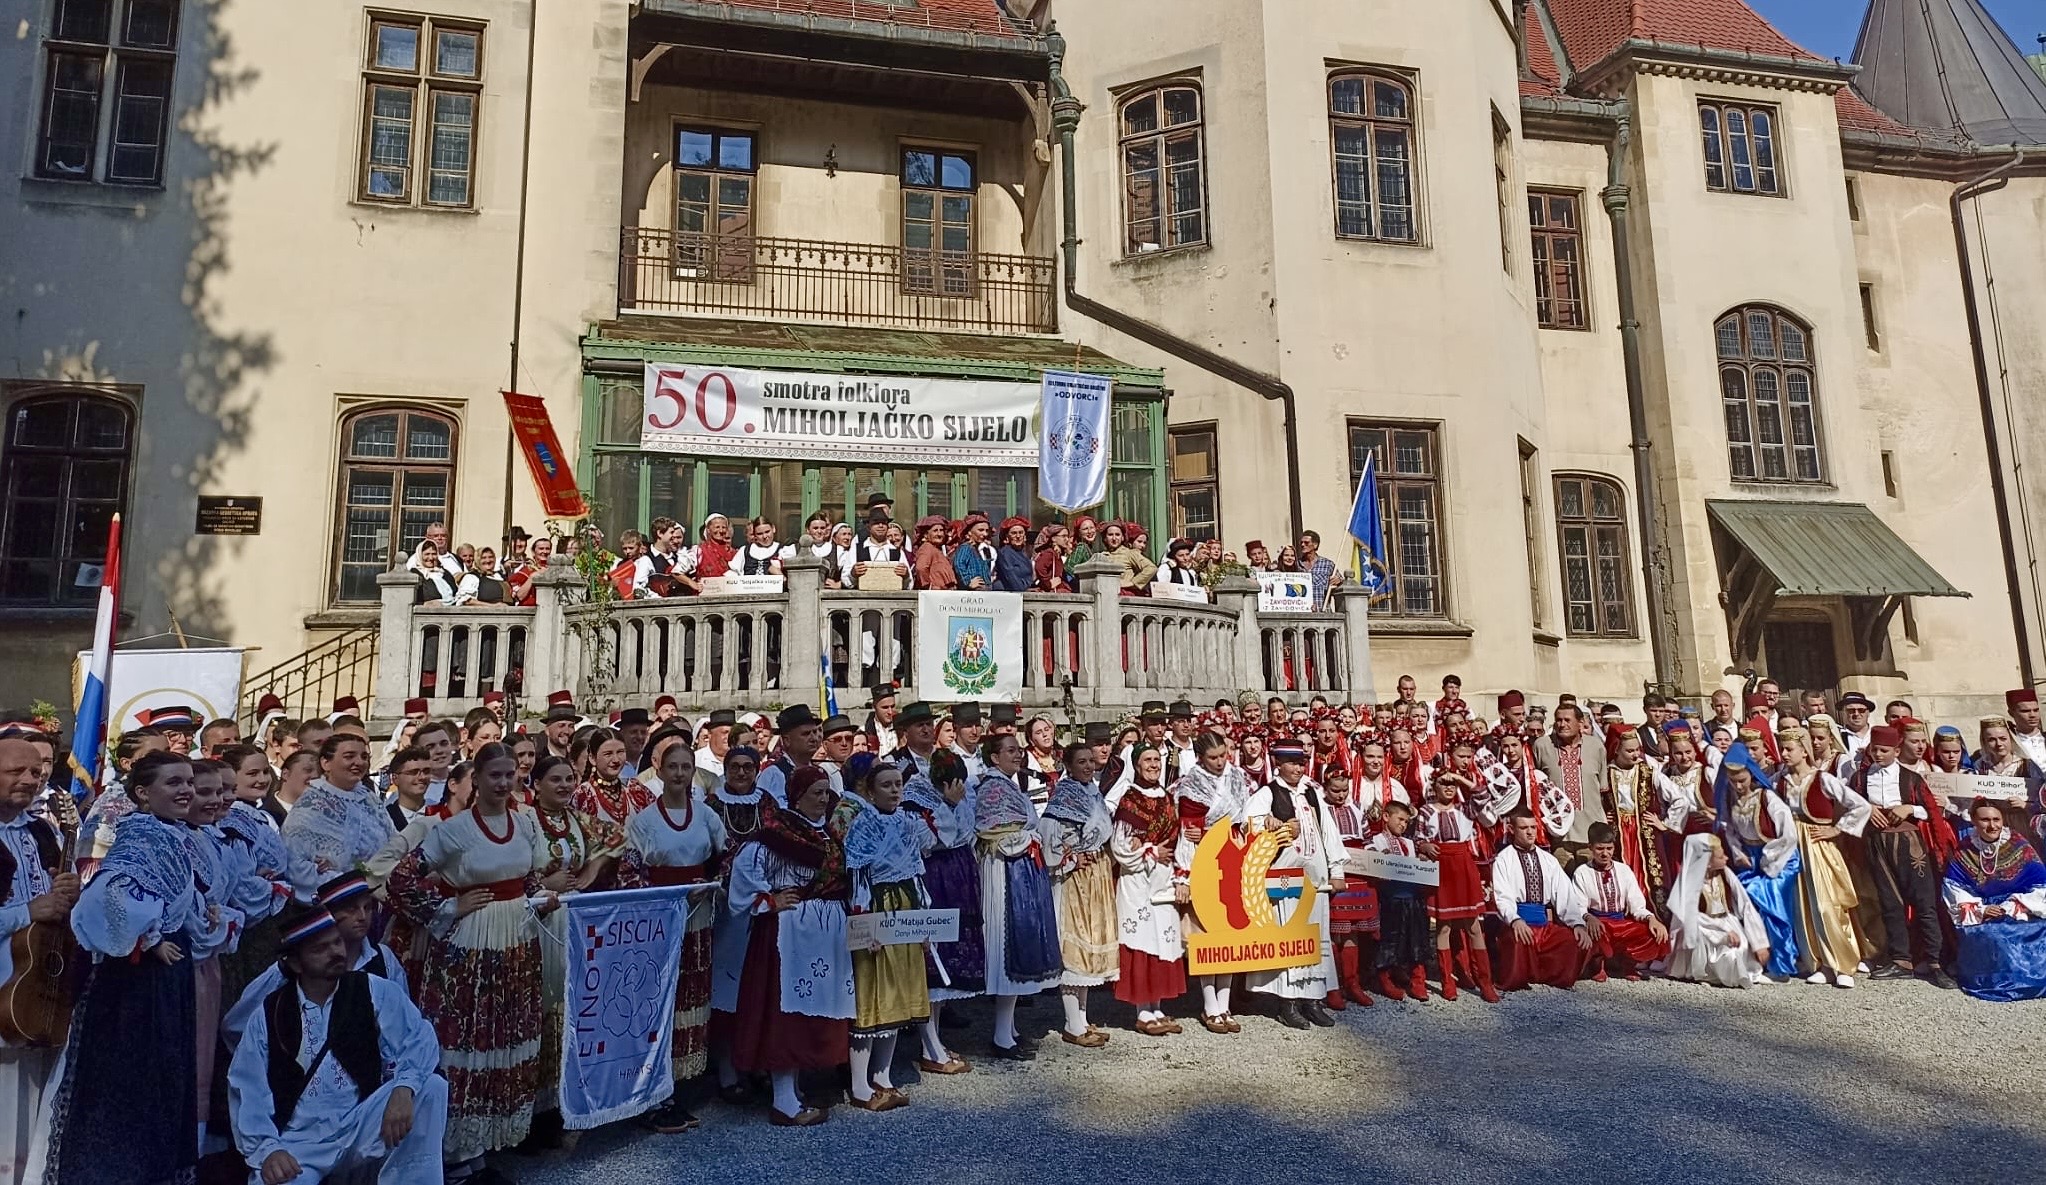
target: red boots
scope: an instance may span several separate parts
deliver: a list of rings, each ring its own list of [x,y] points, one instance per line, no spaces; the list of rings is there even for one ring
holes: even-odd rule
[[[1389,969],[1379,969],[1376,976],[1379,993],[1390,1000],[1400,1001],[1405,999],[1406,993],[1393,979]]]
[[[1409,996],[1418,1001],[1426,1002],[1429,998],[1424,965],[1417,963],[1412,968],[1407,991]]]
[[[1327,1004],[1333,1010],[1342,1010],[1345,998],[1361,1007],[1371,1007],[1372,1000],[1365,990],[1360,977],[1361,950],[1356,944],[1338,946],[1336,951],[1339,974],[1340,991],[1330,991]]]
[[[1491,957],[1489,950],[1472,950],[1470,964],[1481,998],[1487,1003],[1496,1004],[1500,1002],[1501,997],[1493,982]]]
[[[1443,950],[1437,953],[1441,978],[1441,996],[1446,1001],[1455,1001],[1457,997],[1457,986],[1455,970],[1455,958],[1449,950]]]

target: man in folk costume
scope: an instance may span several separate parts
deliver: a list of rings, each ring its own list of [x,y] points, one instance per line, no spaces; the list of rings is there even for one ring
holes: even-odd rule
[[[566,690],[557,690],[547,696],[547,707],[542,719],[542,730],[547,754],[566,758],[572,737],[580,719],[580,714],[574,706],[572,693]]]
[[[1653,911],[1635,872],[1617,859],[1616,829],[1609,824],[1595,824],[1590,830],[1590,859],[1576,870],[1573,879],[1576,887],[1589,903],[1586,927],[1594,932],[1595,944],[1586,962],[1593,982],[1605,982],[1610,968],[1632,982],[1642,980],[1641,969],[1666,958],[1670,952],[1669,932]]]
[[[782,709],[776,720],[776,727],[782,741],[782,751],[776,759],[762,766],[757,777],[757,785],[782,805],[786,805],[786,786],[798,769],[818,764],[817,757],[823,738],[823,722],[808,704],[799,702]],[[835,801],[845,793],[842,778],[838,772],[827,768]]]
[[[1496,856],[1492,870],[1491,904],[1498,923],[1497,940],[1491,943],[1497,956],[1496,976],[1499,991],[1522,990],[1537,982],[1567,989],[1574,985],[1596,940],[1586,924],[1587,902],[1555,857],[1537,845],[1541,822],[1524,809],[1513,812],[1506,821],[1510,845]]]
[[[901,746],[888,752],[888,759],[902,768],[906,781],[921,776],[927,779],[931,778],[931,759],[936,751],[937,721],[933,705],[921,700],[905,706],[895,720],[894,725],[902,740]]]
[[[985,728],[985,718],[978,702],[966,702],[954,705],[950,714],[955,733],[952,750],[964,763],[972,782],[986,771],[980,750]]]
[[[1198,722],[1194,708],[1190,701],[1183,698],[1172,703],[1168,712],[1168,729],[1164,744],[1160,748],[1164,762],[1165,778],[1168,784],[1185,774],[1195,763],[1194,743]]]
[[[1510,690],[1498,696],[1497,707],[1499,720],[1492,730],[1492,738],[1521,737],[1525,735],[1527,708],[1525,694],[1518,690]]]
[[[1551,845],[1558,858],[1572,864],[1583,856],[1588,845],[1588,830],[1592,824],[1606,821],[1600,793],[1606,783],[1604,751],[1587,736],[1587,721],[1583,707],[1573,703],[1557,705],[1550,734],[1539,739],[1532,748],[1535,764],[1563,793],[1572,811],[1570,831]]]
[[[441,1052],[433,1029],[397,983],[350,967],[347,946],[330,912],[314,906],[286,920],[283,983],[270,989],[252,1015],[230,1065],[228,1083],[235,1142],[255,1181],[270,1185],[310,1185],[381,1160],[380,1185],[428,1185],[443,1180],[441,1149],[447,1113],[447,1082],[435,1073]]]
[[[1278,1021],[1289,1028],[1304,1029],[1311,1024],[1330,1028],[1335,1022],[1323,1003],[1331,987],[1340,987],[1329,927],[1330,894],[1346,888],[1344,841],[1316,784],[1307,774],[1308,751],[1297,742],[1285,741],[1273,746],[1274,779],[1249,795],[1243,812],[1253,835],[1266,830],[1284,832],[1287,841],[1266,873],[1266,890],[1280,926],[1288,924],[1299,910],[1306,881],[1315,887],[1309,918],[1320,933],[1320,960],[1304,966],[1250,974],[1245,979],[1251,991],[1280,998]]]
[[[33,924],[65,928],[80,891],[79,878],[64,869],[63,846],[55,827],[29,814],[29,806],[40,787],[40,757],[35,746],[19,737],[0,738],[0,884],[6,891],[0,898],[0,982],[10,981],[18,969],[13,966],[11,938]],[[28,1160],[41,1100],[56,1059],[56,1049],[0,1042],[0,1181],[20,1181]]]
[[[1942,808],[1921,776],[1901,766],[1897,760],[1902,741],[1901,730],[1888,726],[1873,727],[1863,763],[1849,779],[1849,787],[1873,807],[1864,837],[1869,865],[1881,902],[1884,930],[1884,965],[1873,970],[1870,979],[1906,978],[1914,973],[1913,938],[1917,944],[1916,973],[1944,989],[1958,986],[1939,964],[1942,940],[1938,909],[1940,875],[1957,845]]]
[[[2042,730],[2040,700],[2036,689],[2028,687],[2007,692],[2005,698],[2011,726],[2011,735],[2019,751],[2036,766],[2046,770],[2046,730]]]
[[[1647,759],[1641,732],[1633,727],[1609,731],[1606,744],[1608,767],[1601,803],[1614,834],[1618,862],[1636,875],[1653,908],[1659,912],[1668,892],[1669,873],[1649,819],[1656,815],[1661,804],[1661,791],[1656,784],[1656,765]]]

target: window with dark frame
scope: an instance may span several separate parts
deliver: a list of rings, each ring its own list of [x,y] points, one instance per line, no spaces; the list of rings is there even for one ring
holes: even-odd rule
[[[1707,188],[1713,191],[1768,196],[1783,196],[1780,168],[1776,107],[1746,104],[1706,102],[1699,105]]]
[[[1125,98],[1120,105],[1120,147],[1124,191],[1125,255],[1140,255],[1208,242],[1204,156],[1202,93],[1197,84],[1182,81],[1156,86]]]
[[[677,127],[675,150],[676,190],[675,259],[678,276],[750,283],[754,273],[754,201],[758,156],[756,135],[752,132],[700,126]]]
[[[953,297],[971,297],[976,290],[975,233],[976,160],[971,152],[925,147],[905,147],[901,157],[903,284],[905,292]]]
[[[45,68],[33,173],[45,179],[148,186],[162,185],[169,130],[179,22],[179,0],[55,0],[44,48]]]
[[[1577,474],[1558,474],[1554,480],[1568,634],[1578,637],[1634,637],[1635,633],[1631,599],[1630,556],[1624,492],[1619,483],[1608,478]]]
[[[1420,239],[1416,207],[1414,89],[1410,81],[1380,72],[1346,71],[1332,75],[1328,82],[1337,232],[1338,237],[1413,244]]]
[[[1219,537],[1219,455],[1216,425],[1206,424],[1172,428],[1169,433],[1168,470],[1172,535],[1199,541]]]
[[[1440,521],[1441,485],[1437,428],[1431,425],[1391,424],[1354,420],[1347,423],[1351,488],[1361,481],[1366,458],[1375,453],[1382,525],[1389,550],[1390,595],[1372,605],[1372,613],[1386,616],[1441,618],[1448,612]]]
[[[475,205],[476,144],[482,84],[484,31],[480,24],[441,18],[377,13],[370,18],[363,77],[363,126],[358,197],[364,201],[445,209],[468,209]]]
[[[1732,310],[1717,321],[1715,331],[1731,476],[1736,481],[1819,483],[1825,480],[1819,442],[1815,351],[1809,326],[1774,306],[1755,305]]]
[[[0,480],[0,604],[15,606],[91,606],[98,596],[111,518],[124,507],[132,463],[135,411],[127,401],[99,392],[45,388],[24,394],[8,406]]]
[[[457,436],[455,419],[444,413],[414,407],[384,406],[355,411],[343,420],[335,600],[341,604],[378,601],[377,577],[402,565],[432,522],[447,522],[452,503]]]
[[[1532,272],[1534,277],[1538,326],[1551,329],[1586,330],[1590,326],[1586,309],[1580,195],[1575,192],[1529,191]]]

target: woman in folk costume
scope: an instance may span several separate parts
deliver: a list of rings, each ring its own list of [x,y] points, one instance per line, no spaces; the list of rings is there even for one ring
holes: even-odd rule
[[[1777,786],[1796,818],[1803,872],[1799,879],[1798,935],[1808,982],[1822,984],[1830,980],[1841,988],[1853,988],[1856,976],[1879,951],[1861,925],[1857,913],[1860,900],[1850,864],[1859,854],[1850,850],[1845,837],[1858,837],[1869,822],[1871,806],[1837,777],[1816,764],[1812,735],[1802,728],[1780,729],[1777,739],[1786,764]]]
[[[1246,975],[1248,989],[1279,999],[1278,1021],[1289,1028],[1330,1027],[1335,1023],[1323,1000],[1338,980],[1328,922],[1329,898],[1345,887],[1343,843],[1315,782],[1307,776],[1308,749],[1301,743],[1290,741],[1272,747],[1276,776],[1266,787],[1251,791],[1243,811],[1250,833],[1270,832],[1282,835],[1285,841],[1265,875],[1265,890],[1278,924],[1286,927],[1300,912],[1310,884],[1314,893],[1306,913],[1321,935],[1319,962]]]
[[[235,745],[222,751],[221,762],[230,770],[232,799],[229,812],[217,825],[223,838],[248,866],[256,881],[243,883],[251,895],[237,904],[244,914],[244,928],[232,953],[222,956],[222,999],[230,1003],[237,1001],[246,985],[275,962],[280,950],[279,912],[290,899],[291,889],[287,873],[289,859],[277,823],[262,806],[274,779],[265,753],[253,745]],[[270,901],[261,904],[254,892],[257,882]]]
[[[1117,980],[1120,969],[1116,896],[1109,845],[1114,830],[1110,809],[1094,785],[1094,752],[1086,742],[1073,742],[1064,751],[1065,774],[1055,786],[1036,827],[1053,887],[1062,967],[1060,983],[1064,1017],[1061,1040],[1085,1048],[1097,1048],[1107,1043],[1109,1034],[1088,1023],[1086,1008],[1089,989]],[[1132,752],[1133,767],[1145,745]]]
[[[126,792],[136,808],[113,827],[113,839],[70,916],[71,931],[92,960],[89,976],[74,1008],[66,1045],[43,1103],[47,1137],[36,1140],[25,1179],[56,1185],[161,1185],[191,1181],[197,1157],[194,982],[190,935],[214,925],[195,873],[195,841],[186,821],[193,799],[191,766],[184,757],[161,751],[139,757],[129,773]]]
[[[1655,778],[1657,802],[1644,818],[1648,829],[1647,841],[1656,844],[1672,884],[1683,859],[1683,840],[1687,835],[1713,832],[1717,820],[1713,810],[1712,779],[1701,758],[1708,748],[1688,721],[1674,720],[1664,727],[1664,763]]]
[[[902,809],[903,778],[899,767],[864,753],[852,757],[846,780],[851,790],[834,816],[844,821],[843,841],[853,884],[851,905],[854,913],[929,909],[921,847],[928,830],[918,817]],[[922,946],[898,944],[851,952],[857,1010],[851,1032],[851,1106],[879,1113],[909,1104],[908,1095],[892,1084],[892,1063],[901,1031],[920,1028],[930,1020],[931,1010]]]
[[[740,1073],[767,1073],[773,1086],[771,1121],[776,1126],[808,1127],[827,1121],[828,1111],[804,1105],[796,1090],[800,1070],[829,1070],[848,1063],[850,1022],[857,1013],[853,969],[847,942],[847,902],[852,890],[843,847],[826,826],[832,807],[831,775],[820,766],[799,767],[787,785],[790,807],[768,809],[758,833],[733,856],[727,910],[751,920],[735,1011],[718,1018],[729,1026],[718,1074],[725,1089],[737,1087]]]
[[[1772,777],[1745,743],[1736,743],[1727,753],[1717,782],[1715,812],[1721,820],[1729,859],[1749,898],[1765,920],[1771,953],[1766,970],[1772,979],[1785,980],[1797,973],[1803,956],[1798,940],[1798,880],[1803,867],[1796,816],[1774,787]]]
[[[947,749],[933,752],[929,778],[920,773],[909,778],[904,788],[904,808],[924,825],[918,838],[926,892],[934,909],[957,909],[960,917],[957,941],[925,947],[926,984],[932,1005],[931,1018],[922,1026],[922,1054],[917,1063],[923,1073],[947,1075],[969,1072],[971,1065],[953,1054],[942,1041],[940,1012],[943,1001],[970,999],[985,993],[987,959],[984,945],[979,865],[975,850],[976,814],[963,760]]]
[[[1178,800],[1179,836],[1174,851],[1175,882],[1188,883],[1195,853],[1210,828],[1240,826],[1249,793],[1244,770],[1232,761],[1228,742],[1221,733],[1203,732],[1195,738],[1196,762],[1171,788]],[[1232,976],[1195,976],[1202,995],[1202,1026],[1212,1033],[1240,1033],[1240,1025],[1231,1015]],[[1202,932],[1197,915],[1188,909],[1182,911],[1183,934]]]
[[[1030,591],[1036,579],[1035,562],[1029,546],[1030,524],[1026,517],[1010,517],[1001,522],[999,533],[1000,543],[994,560],[990,587],[1013,592]]]
[[[1344,1010],[1346,1000],[1367,1008],[1373,1003],[1361,984],[1360,971],[1365,951],[1376,942],[1380,931],[1380,904],[1375,882],[1361,876],[1350,876],[1330,904],[1330,930],[1337,966],[1337,982],[1331,985],[1324,1004],[1334,1011]],[[1364,850],[1378,828],[1379,804],[1362,804],[1352,792],[1351,780],[1343,765],[1331,765],[1320,771],[1325,801],[1343,843],[1345,866],[1351,853]]]
[[[1058,985],[1063,968],[1054,894],[1037,828],[1038,815],[1014,778],[1022,763],[1022,749],[1012,734],[995,734],[982,741],[982,757],[987,769],[974,786],[987,992],[995,998],[993,1045],[998,1058],[1029,1061],[1035,1050],[1019,1042],[1013,1023],[1017,999]]]
[[[1976,798],[1970,808],[1971,833],[1963,840],[1945,872],[1942,888],[1944,902],[1958,934],[1958,955],[1953,974],[1963,991],[1982,1000],[2005,1001],[2046,998],[2046,868],[2024,839],[2009,829],[2004,807],[1987,799]]]
[[[1836,722],[1828,714],[1816,713],[1805,720],[1805,728],[1809,735],[1810,756],[1814,766],[1843,780],[1851,776],[1856,765],[1854,758],[1848,754]]]
[[[1479,861],[1489,861],[1490,847],[1469,796],[1475,788],[1467,777],[1445,769],[1435,776],[1431,800],[1420,808],[1414,831],[1417,854],[1440,865],[1433,909],[1437,924],[1435,945],[1444,999],[1456,999],[1456,965],[1452,939],[1462,933],[1468,969],[1486,1003],[1499,1002],[1481,921],[1490,903]],[[1393,981],[1388,971],[1403,960],[1394,956],[1399,953],[1382,946],[1376,963],[1379,993],[1397,1001],[1411,994],[1416,1000],[1427,1001],[1426,968],[1415,962],[1404,987]]]
[[[1652,910],[1661,911],[1674,868],[1664,862],[1662,850],[1656,842],[1653,822],[1661,808],[1662,795],[1656,781],[1658,769],[1644,756],[1644,741],[1636,729],[1631,727],[1608,730],[1606,741],[1607,767],[1603,803],[1606,819],[1615,829],[1617,861],[1636,873]]]
[[[1163,755],[1147,745],[1139,745],[1133,755],[1134,778],[1114,809],[1110,852],[1118,872],[1114,890],[1119,933],[1119,973],[1115,981],[1115,998],[1136,1007],[1135,1031],[1152,1037],[1181,1033],[1181,1026],[1163,1013],[1163,1003],[1185,993],[1187,982],[1179,907],[1191,901],[1184,880],[1177,874],[1174,859],[1180,824],[1177,797],[1162,784]]]
[[[680,957],[672,1031],[670,1060],[677,1093],[646,1118],[647,1125],[659,1133],[675,1134],[698,1126],[684,1087],[704,1074],[708,1065],[708,1031],[711,1013],[712,936],[719,890],[715,885],[725,861],[727,842],[723,822],[705,803],[697,783],[694,751],[685,743],[672,743],[660,749],[657,775],[663,790],[651,809],[638,812],[626,826],[616,879],[619,888],[690,885],[707,886],[692,892]]]
[[[650,788],[636,780],[623,782],[621,776],[626,760],[626,746],[618,734],[608,729],[597,729],[586,738],[589,767],[588,774],[575,789],[572,806],[592,820],[621,831],[633,816],[652,805],[654,794]]]
[[[1741,988],[1763,981],[1764,969],[1771,957],[1770,937],[1764,916],[1751,901],[1742,882],[1731,869],[1721,836],[1702,832],[1684,837],[1683,860],[1669,897],[1672,949],[1666,972],[1671,978]]]
[[[1037,716],[1030,719],[1021,733],[1026,743],[1024,767],[1019,772],[1018,781],[1040,811],[1057,782],[1064,774],[1062,753],[1056,739],[1056,726],[1049,716]]]
[[[517,781],[516,760],[507,746],[495,742],[480,749],[475,760],[474,801],[468,810],[431,827],[418,848],[394,867],[387,886],[391,903],[427,933],[416,998],[439,1038],[450,1097],[444,1152],[450,1183],[489,1176],[483,1162],[487,1152],[518,1145],[528,1136],[542,1076],[539,1060],[543,1010],[541,918],[559,906],[559,898],[541,888],[541,873],[550,860],[543,833],[533,816],[510,805]]]
[[[230,812],[232,771],[221,762],[201,759],[193,762],[193,797],[186,821],[193,832],[196,876],[201,884],[207,919],[217,919],[190,932],[195,994],[197,1102],[202,1148],[211,1148],[205,1130],[211,1125],[215,1137],[224,1138],[230,1133],[224,1106],[215,1120],[212,1098],[217,1084],[225,1101],[225,1064],[216,1059],[221,1018],[229,1001],[223,995],[223,961],[233,956],[251,911],[265,918],[288,898],[288,885],[282,897],[273,891],[273,883],[259,876],[246,846],[229,840],[219,824]]]
[[[1255,723],[1238,726],[1236,741],[1237,751],[1233,762],[1240,772],[1246,785],[1261,785],[1268,781],[1273,774],[1267,751],[1267,739],[1263,728]]]

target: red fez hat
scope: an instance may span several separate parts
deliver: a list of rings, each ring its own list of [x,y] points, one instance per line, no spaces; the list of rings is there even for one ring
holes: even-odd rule
[[[1744,704],[1747,709],[1767,708],[1773,706],[1773,700],[1767,693],[1755,692],[1747,695],[1744,700]]]
[[[547,698],[547,706],[552,707],[573,707],[573,693],[567,690],[558,690],[549,694]]]
[[[359,700],[353,696],[343,696],[334,701],[332,710],[334,714],[351,714],[359,712],[360,708]]]
[[[658,710],[664,707],[672,707],[677,706],[677,701],[672,695],[660,695],[654,702],[654,708]]]
[[[1896,748],[1901,747],[1903,738],[1901,729],[1887,725],[1882,725],[1871,728],[1869,745]]]
[[[403,714],[407,716],[422,716],[429,713],[429,705],[427,700],[423,698],[414,698],[404,701]]]
[[[1498,709],[1502,712],[1514,707],[1520,707],[1525,705],[1525,696],[1519,690],[1510,690],[1498,697]]]
[[[482,696],[483,705],[503,704],[508,699],[504,691],[489,691]]]
[[[275,693],[267,693],[259,700],[256,711],[259,716],[265,715],[274,711],[281,712],[284,707],[282,700]]]
[[[2027,687],[2012,690],[2007,692],[2005,697],[2007,706],[2013,708],[2023,704],[2039,704],[2038,692],[2032,688]]]

